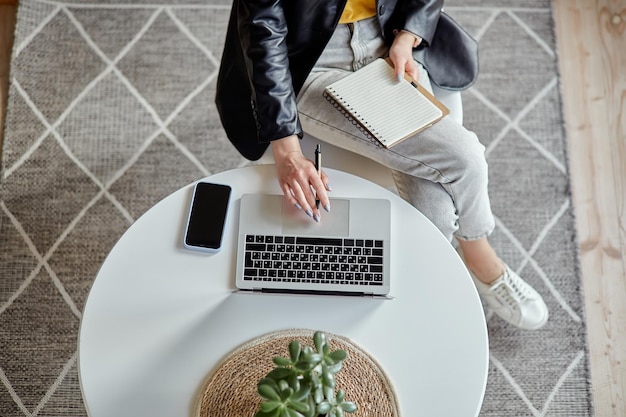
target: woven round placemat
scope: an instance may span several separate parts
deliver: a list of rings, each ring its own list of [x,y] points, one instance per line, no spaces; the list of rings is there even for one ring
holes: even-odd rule
[[[312,337],[315,331],[302,329],[289,329],[264,335],[244,344],[228,355],[209,376],[200,391],[196,405],[195,415],[199,417],[253,417],[262,401],[256,390],[258,381],[274,368],[273,360],[274,356],[289,357],[288,346],[292,340],[298,340],[302,346],[313,346]],[[357,404],[357,411],[348,415],[355,417],[375,416],[396,417],[400,416],[397,398],[391,382],[378,362],[369,354],[347,338],[325,332],[331,350],[342,349],[349,353],[340,372],[336,374],[337,389],[343,389],[346,394],[346,400]]]

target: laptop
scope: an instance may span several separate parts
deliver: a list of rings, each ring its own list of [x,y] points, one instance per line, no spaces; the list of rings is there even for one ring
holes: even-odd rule
[[[236,287],[241,290],[269,292],[366,296],[386,296],[390,289],[390,200],[370,198],[331,198],[331,213],[321,212],[321,222],[316,222],[292,205],[281,195],[257,194],[245,194],[241,196],[239,222],[236,275]]]

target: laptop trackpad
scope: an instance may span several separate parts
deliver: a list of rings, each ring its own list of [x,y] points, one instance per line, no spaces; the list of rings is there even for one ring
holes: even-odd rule
[[[283,234],[288,235],[302,235],[339,236],[349,236],[350,212],[350,201],[345,199],[331,199],[331,212],[329,213],[320,208],[321,216],[321,222],[316,222],[303,211],[296,208],[283,199],[282,217],[283,221],[282,224]]]

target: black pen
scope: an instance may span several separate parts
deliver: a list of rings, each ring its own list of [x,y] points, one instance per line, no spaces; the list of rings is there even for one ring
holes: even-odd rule
[[[315,167],[320,178],[321,180],[321,148],[320,144],[317,144],[315,151]],[[316,207],[319,211],[320,201],[316,192]]]

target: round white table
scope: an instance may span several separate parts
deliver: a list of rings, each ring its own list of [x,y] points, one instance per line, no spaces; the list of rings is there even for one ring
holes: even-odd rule
[[[239,197],[246,192],[280,194],[273,165],[259,165],[219,173],[204,180],[232,185],[233,190],[222,250],[216,254],[206,254],[183,249],[182,236],[193,184],[179,190],[158,203],[133,224],[114,247],[99,271],[85,306],[79,337],[79,372],[82,392],[89,415],[93,417],[129,416],[190,417],[204,380],[219,362],[238,346],[261,335],[282,329],[301,328],[324,331],[348,337],[377,359],[393,383],[404,416],[435,416],[475,417],[479,413],[486,385],[488,366],[488,340],[484,313],[477,292],[462,262],[450,244],[424,216],[398,196],[375,184],[344,172],[328,169],[335,197],[373,197],[390,199],[392,212],[391,299],[327,296],[300,296],[240,293],[235,291],[234,281]]]

